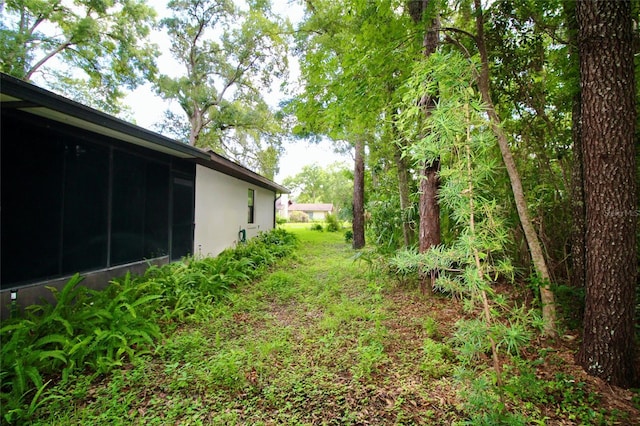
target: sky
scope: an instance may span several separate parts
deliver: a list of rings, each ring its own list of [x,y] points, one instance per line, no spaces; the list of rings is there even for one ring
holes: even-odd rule
[[[296,175],[306,165],[316,164],[325,167],[335,162],[351,162],[348,155],[334,153],[330,141],[323,141],[318,144],[312,143],[302,140],[285,139],[283,144],[284,152],[280,159],[279,171],[274,180],[279,183],[285,178]],[[180,113],[180,108],[174,103],[168,103],[154,93],[150,84],[145,84],[127,95],[125,102],[131,109],[136,125],[156,131],[153,125],[162,121],[164,111],[169,108]],[[171,70],[179,66],[173,60],[168,50],[170,43],[166,34],[156,32],[153,37],[153,41],[157,43],[162,53],[158,60],[158,65],[161,73],[172,74]],[[288,17],[293,23],[298,22],[302,19],[303,13],[302,7],[296,0],[272,0],[273,5],[276,12]],[[265,95],[270,105],[277,105],[284,95],[277,90]],[[158,11],[159,19],[163,17],[165,0],[149,0],[148,3]],[[290,79],[295,80],[299,75],[296,59],[289,56],[290,70]],[[278,83],[274,87],[279,88]]]

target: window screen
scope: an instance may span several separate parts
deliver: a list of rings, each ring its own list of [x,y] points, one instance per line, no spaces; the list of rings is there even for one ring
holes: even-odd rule
[[[119,142],[95,134],[43,119],[34,120],[32,115],[3,108],[0,137],[2,141],[1,170],[1,266],[0,287],[5,288],[77,272],[81,272],[168,255],[171,248],[174,259],[189,254],[193,248],[194,189],[195,166],[189,162],[169,158],[143,149],[120,149]],[[182,178],[171,178],[176,171]],[[176,226],[171,233],[170,225]]]
[[[141,157],[124,152],[115,151],[113,161],[112,243],[111,258],[111,264],[121,264],[162,256],[168,254],[169,206],[169,164],[158,164]]]
[[[168,254],[169,228],[169,201],[170,179],[170,171],[168,165],[149,162],[146,169],[146,202],[144,240],[144,258],[153,258],[163,256]]]
[[[69,138],[64,145],[64,193],[63,202],[62,274],[73,273],[107,266],[108,204],[109,164],[109,149],[103,146]]]
[[[115,150],[113,160],[112,234],[111,263],[116,264],[126,263],[142,259],[144,248],[145,189],[146,184],[145,163],[142,158]]]
[[[171,258],[176,260],[193,253],[193,242],[194,200],[194,184],[193,180],[184,177],[174,177],[172,186],[173,190],[172,247]]]
[[[63,176],[63,158],[62,143],[43,128],[22,120],[20,116],[9,116],[9,112],[3,111],[0,139],[2,143],[1,168],[1,203],[2,208],[0,237],[1,241],[1,287],[6,288],[12,284],[61,274],[59,273]]]

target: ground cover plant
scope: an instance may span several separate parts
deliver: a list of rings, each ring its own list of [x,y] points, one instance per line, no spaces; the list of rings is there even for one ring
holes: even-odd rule
[[[21,423],[31,418],[37,409],[64,397],[57,394],[55,389],[63,389],[81,379],[87,383],[114,370],[136,362],[143,356],[154,353],[163,336],[183,321],[210,316],[213,305],[226,298],[232,289],[254,280],[279,258],[291,254],[296,238],[280,228],[260,235],[247,243],[225,251],[215,258],[192,258],[159,267],[150,267],[143,276],[135,277],[129,275],[113,281],[104,291],[90,290],[82,286],[82,278],[77,274],[59,291],[53,289],[56,305],[45,304],[29,307],[24,315],[4,322],[0,330],[2,363],[0,404],[2,421],[8,423]]]
[[[528,342],[516,342],[518,351],[500,350],[504,384],[497,390],[489,347],[468,354],[464,344],[476,341],[483,327],[458,328],[458,321],[472,322],[477,316],[462,299],[441,293],[426,299],[411,280],[401,281],[388,273],[387,260],[373,252],[363,252],[357,259],[341,233],[315,232],[307,225],[291,229],[301,241],[294,253],[241,285],[231,287],[223,298],[208,301],[207,306],[168,319],[162,340],[148,351],[99,376],[77,371],[65,382],[50,386],[45,394],[48,399],[33,410],[32,425],[129,424],[423,424],[427,425],[474,424],[637,424],[640,420],[637,393],[606,386],[601,380],[587,376],[573,361],[574,340],[541,340],[533,335]],[[505,285],[495,290],[506,298],[514,296]]]

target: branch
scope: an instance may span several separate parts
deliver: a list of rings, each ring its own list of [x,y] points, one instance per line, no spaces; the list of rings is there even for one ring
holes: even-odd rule
[[[465,35],[473,40],[476,45],[477,43],[477,39],[476,35],[461,29],[453,27],[441,27],[440,30],[443,31],[449,31],[459,33]]]
[[[233,76],[225,85],[221,91],[218,97],[217,104],[219,104],[222,100],[224,95],[229,88],[234,84],[235,84],[238,79],[259,59],[256,56],[246,67],[242,68],[242,62],[239,62],[236,68],[235,72]]]
[[[73,45],[71,42],[73,37],[72,36],[67,39],[67,41],[61,44],[54,50],[46,55],[40,60],[28,71],[24,77],[26,81],[30,81],[32,75],[45,63],[54,56]]]
[[[471,55],[467,48],[458,40],[448,35],[445,35],[445,40],[453,44],[461,50],[464,54],[466,59],[470,59]]]

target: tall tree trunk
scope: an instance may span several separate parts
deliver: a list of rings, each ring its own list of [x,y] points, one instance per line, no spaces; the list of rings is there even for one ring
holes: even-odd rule
[[[477,36],[476,40],[481,60],[481,69],[478,84],[482,99],[486,106],[492,129],[497,139],[504,163],[507,170],[515,201],[516,207],[520,221],[535,269],[542,281],[540,291],[545,334],[549,336],[556,336],[556,312],[554,295],[550,287],[550,277],[547,265],[538,236],[529,217],[528,208],[521,181],[506,135],[501,127],[501,122],[490,95],[488,55],[484,38],[484,21],[481,0],[473,0],[476,11],[476,24]]]
[[[440,161],[437,159],[431,162],[425,162],[420,178],[420,195],[419,208],[420,214],[419,237],[419,252],[422,253],[439,244],[440,244],[440,224],[438,199],[439,179]],[[439,19],[434,16],[427,24],[423,40],[424,56],[427,57],[436,51],[439,40]],[[429,0],[418,0],[409,3],[409,11],[414,22],[421,22],[429,4]],[[436,271],[421,271],[420,284],[423,294],[432,294]],[[435,104],[435,99],[425,96],[419,101],[425,110],[425,114],[429,115]]]
[[[364,166],[365,146],[363,136],[357,136],[355,143],[354,187],[353,200],[353,240],[352,245],[353,249],[359,249],[365,247],[364,216]]]
[[[583,173],[583,155],[581,137],[581,93],[577,89],[572,100],[572,130],[573,158],[571,176],[571,199],[572,219],[571,242],[571,264],[570,283],[575,288],[584,288],[586,275],[585,250],[585,236],[586,232]],[[569,32],[569,51],[571,67],[579,68],[579,57],[577,47],[577,24],[575,14],[575,0],[564,0],[563,7]]]
[[[586,292],[583,339],[577,360],[589,374],[600,377],[612,384],[624,387],[632,386],[636,378],[634,335],[634,320],[635,294],[638,276],[636,252],[637,212],[636,177],[634,137],[636,119],[632,19],[630,1],[605,1],[583,0],[577,2],[576,12],[578,27],[582,97],[582,145],[584,157],[584,188],[586,211]]]

